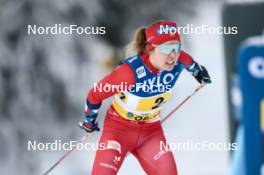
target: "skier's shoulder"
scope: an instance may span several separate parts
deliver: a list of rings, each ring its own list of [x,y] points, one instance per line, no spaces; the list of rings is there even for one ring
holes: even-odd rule
[[[128,64],[124,62],[123,62],[117,66],[114,70],[114,72],[118,73],[119,74],[133,74],[133,71],[132,67]]]
[[[129,66],[134,67],[138,65],[142,64],[141,57],[141,56],[137,54],[138,55],[134,55],[125,59],[122,63],[124,64],[131,65]]]
[[[126,67],[129,67],[132,72],[134,72],[139,68],[141,68],[145,66],[145,64],[143,60],[141,55],[134,55],[134,56],[127,58],[122,62],[122,65],[126,65]]]
[[[182,50],[181,49],[179,58],[190,58],[188,57],[192,58],[192,56],[184,50]]]
[[[128,58],[123,61],[122,66],[126,66],[127,71],[129,68],[129,74],[133,74],[134,78],[139,79],[137,78],[141,78],[144,75],[146,74],[146,68],[147,70],[145,63],[143,59],[145,58],[144,55],[139,54]],[[128,72],[124,73],[127,74],[127,73]]]
[[[122,61],[113,71],[111,77],[115,79],[117,79],[123,82],[128,82],[132,84],[133,84],[134,81],[135,83],[135,77],[133,68],[126,62],[126,60]]]
[[[180,63],[181,63],[186,66],[187,65],[192,63],[193,61],[193,59],[191,55],[190,54],[183,50],[181,50],[179,57],[179,59],[178,59]]]

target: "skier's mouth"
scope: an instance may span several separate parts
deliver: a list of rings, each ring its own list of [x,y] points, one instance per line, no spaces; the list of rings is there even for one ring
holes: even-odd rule
[[[168,61],[167,60],[166,65],[171,66],[173,66],[175,63],[175,61],[171,60],[172,61]]]

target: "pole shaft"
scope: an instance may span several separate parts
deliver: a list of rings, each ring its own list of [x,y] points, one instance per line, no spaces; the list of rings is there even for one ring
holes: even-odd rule
[[[79,143],[83,143],[88,137],[89,135],[90,137],[90,133],[88,133],[84,135],[81,140],[78,141],[76,145],[74,145],[74,147],[70,150],[65,153],[57,162],[53,164],[54,165],[50,167],[43,175],[47,175],[63,160],[74,151],[76,150],[77,146]]]

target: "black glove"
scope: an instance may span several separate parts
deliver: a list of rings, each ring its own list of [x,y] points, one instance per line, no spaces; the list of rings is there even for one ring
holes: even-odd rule
[[[204,66],[200,65],[199,64],[195,62],[194,64],[195,64],[192,72],[195,79],[201,84],[208,84],[212,82],[207,70],[206,69]]]
[[[100,131],[99,126],[98,128],[98,123],[96,122],[94,118],[87,116],[86,116],[84,121],[80,122],[79,123],[79,127],[83,129],[87,132]]]

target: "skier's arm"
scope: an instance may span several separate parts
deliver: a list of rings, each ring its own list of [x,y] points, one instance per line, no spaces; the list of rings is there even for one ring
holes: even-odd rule
[[[184,66],[187,71],[191,72],[194,78],[200,83],[207,84],[207,83],[211,83],[211,79],[205,67],[201,65],[194,61],[190,55],[183,51],[181,51],[179,58],[179,62],[181,62]]]
[[[127,87],[135,83],[135,78],[132,70],[129,65],[125,64],[121,64],[123,65],[118,66],[115,70],[106,76],[101,80],[97,83],[97,87],[93,87],[93,88],[89,90],[86,101],[85,112],[85,118],[84,122],[80,123],[80,126],[88,132],[92,132],[95,130],[99,130],[96,120],[98,112],[99,109],[103,100],[113,95],[118,92],[118,88],[113,88],[109,91],[104,88],[103,87],[106,86],[110,87],[115,87],[115,85],[124,85]],[[102,87],[102,88],[101,89],[98,87]]]

